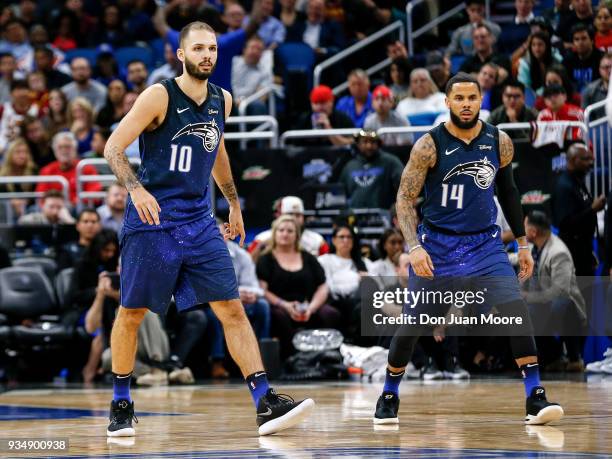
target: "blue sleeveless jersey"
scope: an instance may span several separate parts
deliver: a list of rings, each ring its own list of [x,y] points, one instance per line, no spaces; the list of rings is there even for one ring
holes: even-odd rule
[[[422,208],[424,226],[440,232],[454,234],[471,234],[485,231],[495,224],[497,213],[494,197],[494,180],[500,165],[499,154],[499,136],[497,128],[484,122],[479,135],[468,144],[450,134],[443,122],[429,132],[435,144],[437,154],[436,165],[428,172],[424,186],[425,199]]]
[[[224,127],[225,115],[224,97],[221,88],[208,82],[208,92],[206,100],[199,106],[181,90],[174,78],[161,81],[168,93],[168,104],[165,119],[156,129],[141,134],[139,139],[141,162],[137,175],[146,190],[154,196],[161,207],[160,226],[142,223],[132,202],[128,199],[124,220],[124,232],[167,229],[195,221],[211,213],[210,190],[210,179]]]

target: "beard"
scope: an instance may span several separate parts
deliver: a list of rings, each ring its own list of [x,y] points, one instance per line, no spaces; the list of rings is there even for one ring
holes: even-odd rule
[[[211,76],[215,69],[216,63],[212,66],[211,70],[207,72],[199,70],[198,65],[191,61],[185,56],[185,69],[188,75],[202,81],[206,80]]]
[[[451,120],[458,128],[463,129],[470,129],[474,127],[478,123],[480,111],[476,112],[474,118],[468,121],[464,121],[450,109],[450,116]]]

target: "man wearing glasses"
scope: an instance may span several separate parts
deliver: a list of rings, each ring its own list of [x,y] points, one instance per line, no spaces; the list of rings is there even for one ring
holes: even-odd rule
[[[491,112],[488,122],[494,125],[505,123],[515,123],[535,121],[539,113],[534,109],[525,105],[525,87],[521,82],[515,81],[510,81],[505,86],[502,95],[503,104]],[[508,133],[510,137],[514,139],[521,138],[529,138],[529,134],[528,130],[509,130]]]

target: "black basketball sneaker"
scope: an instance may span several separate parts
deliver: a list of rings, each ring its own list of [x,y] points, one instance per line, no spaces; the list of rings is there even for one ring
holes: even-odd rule
[[[562,407],[557,403],[552,403],[547,401],[544,388],[540,386],[537,386],[532,389],[530,396],[526,400],[526,411],[525,424],[532,425],[541,425],[559,420],[564,414]]]
[[[138,424],[138,420],[134,413],[134,403],[124,399],[111,402],[110,416],[109,414],[110,423],[107,429],[107,436],[112,437],[130,437],[135,435],[135,431],[132,425],[132,419]]]
[[[297,402],[287,395],[281,394],[277,394],[271,387],[259,400],[257,408],[257,416],[256,420],[259,427],[258,431],[259,435],[269,435],[289,428],[294,426],[309,416],[315,406],[315,402],[310,398]]]
[[[395,394],[391,392],[383,392],[377,402],[375,415],[373,419],[373,424],[398,424],[399,422],[398,416],[399,402],[399,397]]]

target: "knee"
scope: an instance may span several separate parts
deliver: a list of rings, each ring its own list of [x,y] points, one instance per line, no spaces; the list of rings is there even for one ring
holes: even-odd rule
[[[230,300],[226,301],[211,303],[212,308],[217,317],[224,327],[229,326],[238,325],[243,322],[248,322],[242,303],[238,300]]]
[[[116,325],[118,323],[129,328],[137,329],[148,311],[148,309],[144,308],[130,308],[120,307],[115,321]]]

